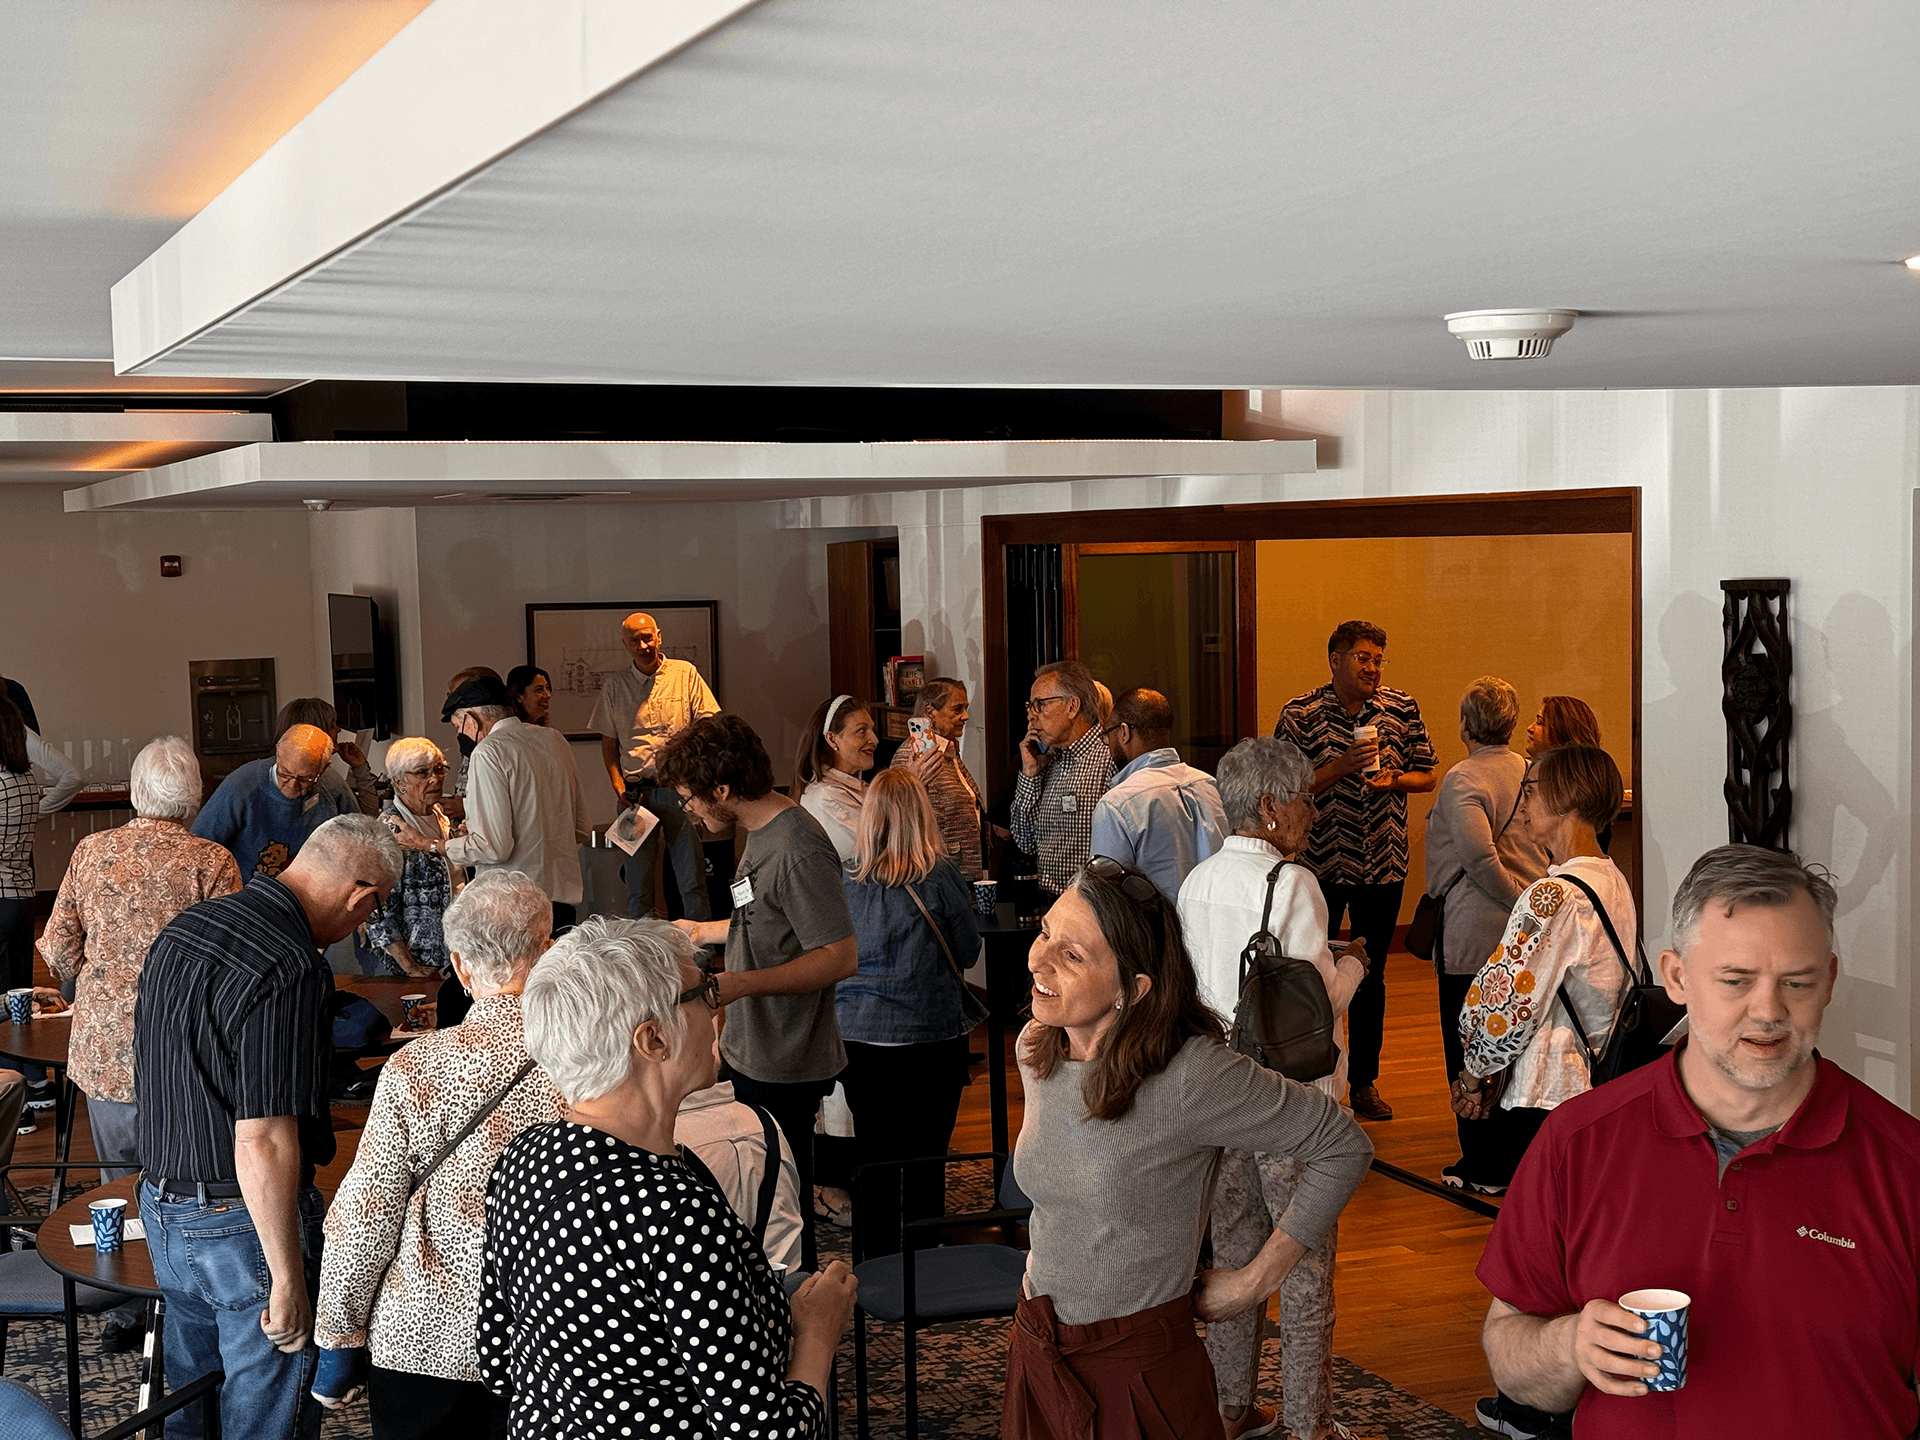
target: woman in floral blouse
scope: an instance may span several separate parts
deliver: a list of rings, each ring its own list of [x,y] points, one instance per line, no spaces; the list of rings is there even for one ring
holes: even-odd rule
[[[462,885],[465,873],[436,853],[408,850],[401,879],[387,901],[368,923],[368,942],[391,966],[389,973],[428,978],[445,978],[449,969],[447,945],[442,932],[442,916]],[[408,828],[430,839],[444,839],[451,829],[437,809],[449,767],[436,744],[419,736],[394,740],[385,761],[395,794],[380,812],[397,833]]]

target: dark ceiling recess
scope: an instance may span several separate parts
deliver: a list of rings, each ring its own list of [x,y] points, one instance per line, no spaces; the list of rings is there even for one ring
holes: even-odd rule
[[[281,440],[367,439],[829,442],[1010,439],[1220,439],[1221,397],[1219,390],[1070,390],[636,386],[316,381],[269,401]]]

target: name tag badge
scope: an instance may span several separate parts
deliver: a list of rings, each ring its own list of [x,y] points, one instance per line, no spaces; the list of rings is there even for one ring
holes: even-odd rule
[[[752,902],[754,895],[751,879],[744,876],[731,881],[730,891],[734,908],[743,908]]]
[[[1062,802],[1062,813],[1077,813],[1078,805],[1077,794],[1067,793]]]

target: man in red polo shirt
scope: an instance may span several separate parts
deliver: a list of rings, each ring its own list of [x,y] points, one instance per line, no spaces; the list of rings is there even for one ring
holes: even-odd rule
[[[1913,1436],[1920,1421],[1914,1381],[1920,1352],[1920,1123],[1813,1050],[1838,967],[1832,944],[1833,886],[1788,853],[1728,845],[1701,857],[1674,898],[1673,946],[1659,958],[1667,993],[1688,1008],[1688,1037],[1666,1058],[1556,1108],[1521,1164],[1477,1272],[1493,1296],[1482,1339],[1495,1380],[1510,1397],[1551,1412],[1574,1410],[1579,1439],[1805,1435]],[[1691,1295],[1686,1386],[1671,1393],[1647,1391],[1660,1347],[1644,1337],[1646,1323],[1614,1302],[1633,1289],[1673,1288]]]

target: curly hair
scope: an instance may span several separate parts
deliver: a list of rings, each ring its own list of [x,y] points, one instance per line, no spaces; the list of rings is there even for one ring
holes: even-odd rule
[[[683,787],[702,800],[712,799],[723,785],[735,800],[757,800],[775,789],[770,759],[760,737],[744,719],[728,712],[697,719],[664,743],[656,758],[655,768],[660,786],[671,788]]]

